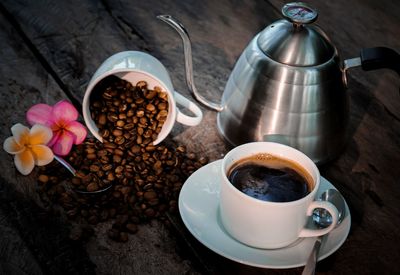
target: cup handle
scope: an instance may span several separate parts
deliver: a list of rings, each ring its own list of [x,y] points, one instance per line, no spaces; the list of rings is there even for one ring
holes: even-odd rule
[[[312,237],[324,235],[328,233],[336,227],[338,220],[338,211],[336,207],[331,203],[326,201],[313,201],[310,205],[307,210],[307,216],[312,216],[314,209],[318,208],[322,208],[327,210],[330,214],[332,218],[332,223],[328,227],[320,229],[315,229],[303,228],[300,233],[299,237]]]
[[[190,116],[186,115],[179,110],[179,108],[177,108],[177,112],[176,121],[177,121],[182,124],[189,126],[194,126],[198,125],[201,121],[203,116],[201,109],[194,103],[188,99],[183,96],[179,93],[175,91],[174,97],[177,104],[178,104],[186,108],[192,112],[195,116]]]

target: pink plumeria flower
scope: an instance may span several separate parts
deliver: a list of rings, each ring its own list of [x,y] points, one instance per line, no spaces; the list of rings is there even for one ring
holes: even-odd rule
[[[49,143],[48,146],[52,148],[54,154],[61,156],[67,155],[70,151],[73,144],[79,144],[83,142],[87,135],[87,130],[82,124],[76,121],[79,115],[75,107],[70,102],[63,100],[52,106],[45,104],[36,104],[29,109],[26,116],[28,123],[32,125],[38,123],[49,126],[53,132],[53,137]]]
[[[7,138],[3,144],[3,149],[8,153],[14,155],[14,162],[17,169],[21,174],[26,175],[31,173],[35,165],[41,166],[49,164],[54,159],[54,155],[51,149],[45,145],[52,139],[53,134],[51,129],[45,125],[35,124],[31,129],[19,123],[14,125],[11,129],[13,136]]]

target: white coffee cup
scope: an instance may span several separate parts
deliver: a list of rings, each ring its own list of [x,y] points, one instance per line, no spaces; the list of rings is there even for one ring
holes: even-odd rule
[[[155,145],[161,142],[171,131],[176,121],[187,126],[194,126],[199,124],[202,119],[202,111],[197,105],[174,90],[171,80],[167,71],[161,62],[154,57],[146,53],[138,51],[125,51],[113,55],[103,62],[91,79],[85,92],[82,107],[84,120],[88,128],[95,138],[102,141],[98,128],[90,115],[90,97],[96,85],[105,78],[112,75],[129,82],[134,86],[140,81],[146,81],[148,85],[148,89],[152,89],[156,86],[160,87],[162,91],[168,93],[168,115],[164,124],[157,138],[153,143]],[[192,112],[195,116],[189,116],[181,112],[177,106],[178,104]]]
[[[236,147],[226,154],[222,162],[221,169],[221,175],[220,212],[222,223],[226,231],[235,239],[249,246],[265,249],[271,249],[284,247],[296,241],[298,238],[318,236],[326,234],[334,228],[338,219],[338,212],[335,206],[329,202],[325,201],[315,201],[316,194],[320,185],[320,173],[313,161],[300,151],[288,146],[271,142],[253,142]],[[274,156],[285,159],[298,164],[308,172],[312,178],[313,184],[312,190],[304,197],[300,199],[288,202],[276,202],[264,201],[250,196],[237,189],[228,179],[228,173],[233,164],[240,160],[260,153]],[[332,217],[332,224],[328,227],[323,229],[307,228],[306,225],[315,208],[323,208],[329,211]]]

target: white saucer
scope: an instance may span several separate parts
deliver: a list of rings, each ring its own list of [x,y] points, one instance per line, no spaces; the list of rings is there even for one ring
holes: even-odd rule
[[[259,267],[268,268],[291,268],[305,265],[306,261],[313,246],[316,238],[306,238],[297,240],[294,244],[284,248],[271,250],[263,249],[259,249],[247,246],[235,240],[226,232],[221,223],[218,210],[219,206],[219,194],[220,190],[219,175],[221,160],[218,160],[207,165],[194,172],[187,180],[183,186],[179,198],[179,210],[184,223],[191,233],[203,244],[215,252],[225,257],[243,264]],[[350,229],[351,221],[350,211],[346,202],[346,212],[345,217],[341,224],[335,229],[325,238],[320,251],[319,260],[326,258],[338,249],[346,239]],[[318,191],[317,198],[324,191],[330,188],[336,189],[332,184],[322,177],[320,188]]]

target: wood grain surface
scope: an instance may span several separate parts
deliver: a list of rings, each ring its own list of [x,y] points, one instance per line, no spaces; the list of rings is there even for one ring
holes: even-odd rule
[[[25,123],[25,111],[35,103],[53,104],[63,98],[71,100],[79,109],[88,82],[101,63],[112,54],[127,50],[137,50],[150,53],[161,61],[170,73],[175,89],[190,99],[185,82],[182,42],[178,34],[164,23],[156,19],[156,15],[169,14],[179,19],[189,32],[192,41],[194,74],[197,89],[206,97],[216,102],[220,100],[226,82],[237,59],[250,40],[266,26],[281,18],[280,9],[285,2],[280,0],[162,1],[93,0],[71,1],[46,0],[26,1],[3,0],[0,4],[0,96],[2,120],[0,124],[0,141],[11,135],[9,127],[18,122]],[[36,171],[29,176],[22,176],[15,170],[11,156],[0,149],[0,274],[146,274],[301,274],[302,268],[277,270],[256,268],[228,260],[207,249],[188,232],[177,214],[168,215],[172,228],[155,221],[141,226],[139,232],[125,244],[112,242],[105,236],[110,223],[99,224],[95,229],[96,235],[85,243],[76,243],[68,238],[69,223],[61,217],[44,215],[35,191]],[[400,77],[395,73],[385,69],[368,72],[356,68],[349,71],[349,93],[351,100],[349,142],[344,152],[335,160],[321,167],[321,174],[333,183],[343,194],[350,207],[352,218],[351,231],[346,241],[338,251],[318,264],[317,274],[393,274],[399,271],[396,264],[400,259],[399,241],[400,213],[400,93]],[[362,47],[387,46],[400,52],[400,7],[396,1],[351,0],[323,1],[307,1],[320,11],[317,23],[327,34],[336,46],[342,59],[357,57]],[[201,106],[205,117],[199,126],[191,127],[175,124],[170,138],[188,147],[190,151],[209,157],[210,161],[219,159],[230,149],[218,133],[216,126],[216,113]]]

